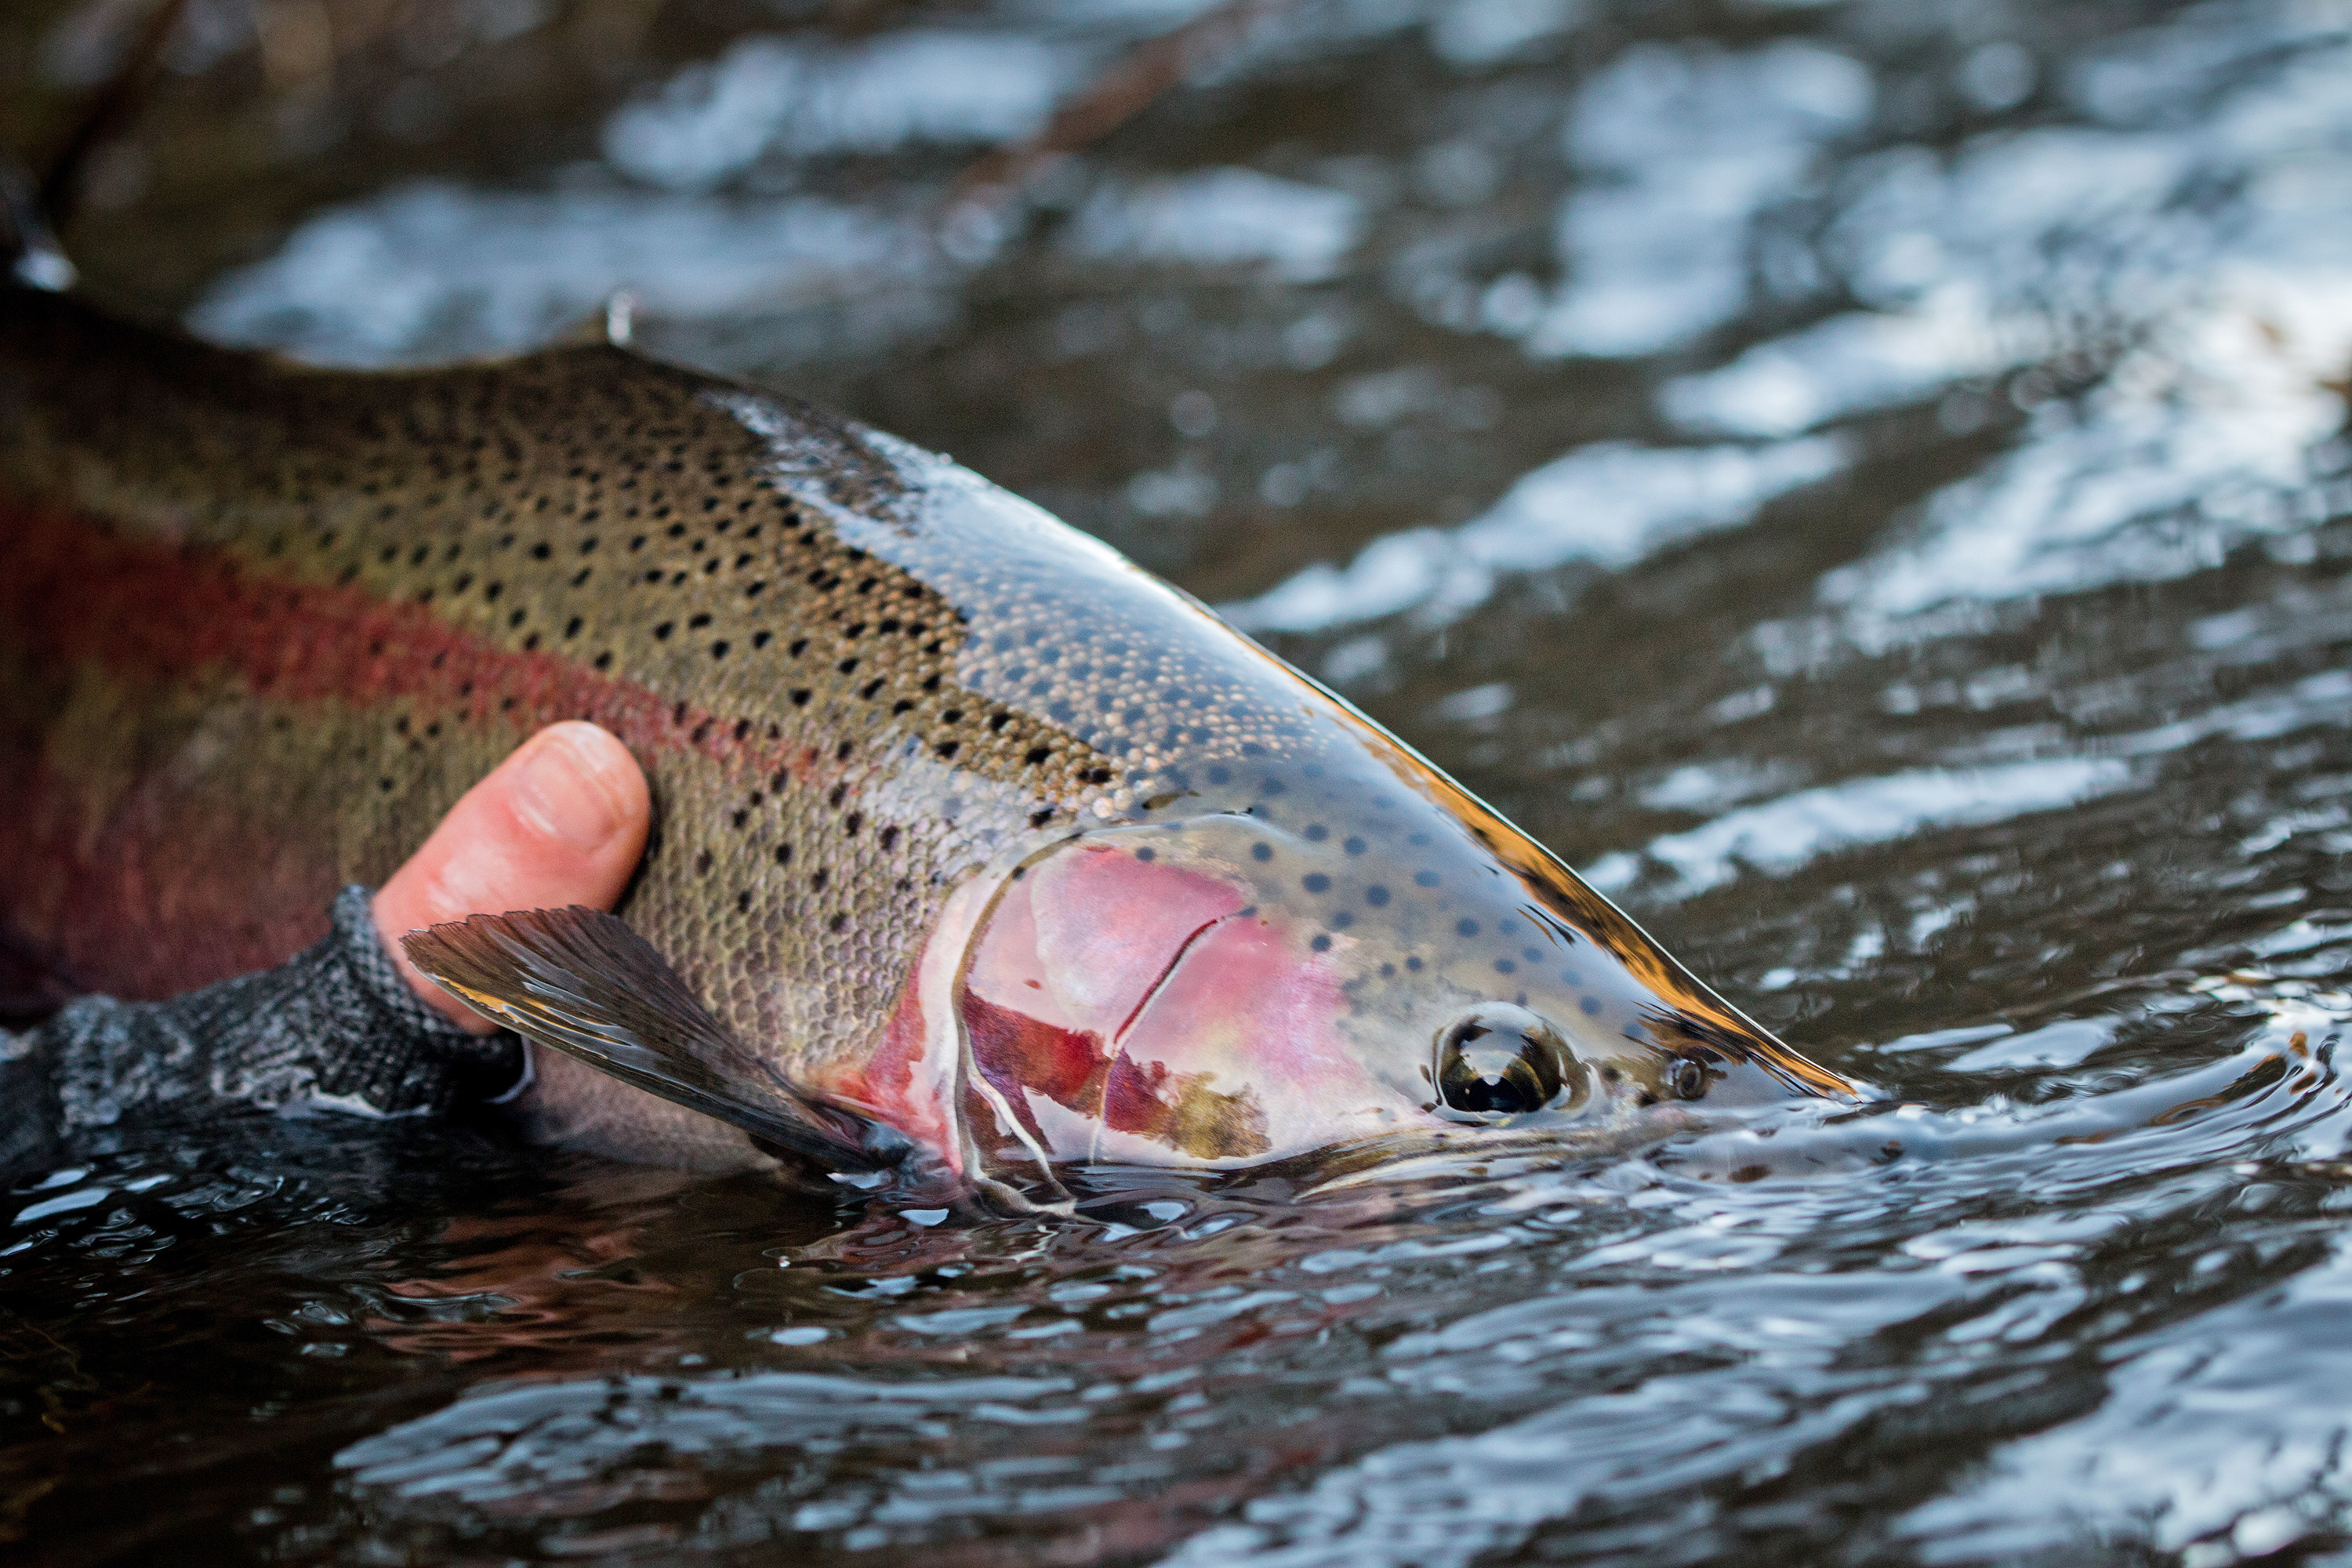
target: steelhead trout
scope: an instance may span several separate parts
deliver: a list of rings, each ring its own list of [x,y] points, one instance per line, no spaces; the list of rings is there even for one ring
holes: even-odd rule
[[[413,374],[323,372],[125,324],[71,295],[12,285],[0,294],[0,900],[8,947],[58,986],[152,997],[281,959],[312,939],[337,885],[383,879],[472,782],[542,724],[592,719],[627,742],[651,779],[658,825],[620,918],[545,910],[443,928],[410,942],[424,968],[545,1047],[522,1110],[539,1135],[643,1159],[721,1168],[779,1154],[823,1171],[903,1167],[966,1189],[1070,1161],[1244,1166],[1346,1144],[1415,1152],[1467,1140],[1566,1140],[1643,1127],[1665,1104],[1846,1091],[1717,997],[1559,860],[1360,713],[1108,549],[943,458],[785,398],[593,345]]]

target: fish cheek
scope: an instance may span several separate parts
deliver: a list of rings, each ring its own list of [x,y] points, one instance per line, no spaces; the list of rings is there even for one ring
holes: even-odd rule
[[[1059,1158],[1094,1154],[1101,1130],[1130,1135],[1178,1155],[1203,1161],[1247,1157],[1265,1148],[1265,1118],[1249,1091],[1223,1093],[1206,1073],[1185,1071],[1120,1047],[1121,1037],[1198,939],[1241,907],[1242,892],[1222,879],[1140,858],[1122,848],[1080,843],[1031,868],[1007,889],[981,935],[966,976],[961,1007],[974,1065],[1029,1138]]]
[[[1077,1020],[1108,1036],[1126,1024],[1192,940],[1213,922],[1244,908],[1245,894],[1224,879],[1139,856],[1123,847],[1081,842],[1036,866],[1025,879],[1039,977]]]
[[[1396,1115],[1412,1113],[1412,1101],[1384,1082],[1344,1037],[1339,1025],[1349,1009],[1339,951],[1316,951],[1278,922],[1246,915],[1223,921],[1191,946],[1119,1042],[1127,1058],[1164,1068],[1173,1079],[1198,1085],[1175,1121],[1209,1116],[1235,1154],[1288,1153],[1391,1130]],[[1204,1097],[1211,1085],[1223,1104]]]

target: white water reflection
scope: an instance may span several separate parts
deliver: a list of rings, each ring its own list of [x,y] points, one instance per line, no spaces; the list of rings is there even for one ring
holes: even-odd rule
[[[409,185],[312,217],[272,258],[218,279],[189,315],[195,331],[224,342],[268,345],[317,363],[377,365],[455,354],[514,350],[542,342],[585,319],[619,289],[633,291],[647,312],[688,319],[780,310],[815,300],[873,296],[921,284],[939,259],[919,223],[812,196],[740,205],[693,195],[611,189],[501,195],[436,182]]]
[[[1586,0],[1447,0],[1433,8],[1428,28],[1430,44],[1440,58],[1459,68],[1473,68],[1492,66],[1541,39],[1564,32],[1583,19],[1588,8]]]
[[[2184,1318],[2106,1350],[2104,1398],[2093,1413],[1999,1448],[1983,1478],[1913,1510],[1900,1527],[1923,1563],[2011,1562],[2093,1542],[2140,1541],[2204,1568],[2269,1556],[2312,1534],[2335,1534],[2352,1512],[2351,1422],[2352,1352],[2336,1329],[2352,1308],[2352,1257],[2339,1242],[2325,1260],[2262,1292]],[[2307,1005],[2285,1004],[2275,1026],[2318,1048],[2342,1034],[2342,1015]],[[2183,1291],[2210,1269],[2201,1258]],[[2206,1255],[2214,1266],[2229,1259],[2226,1247]]]
[[[1995,315],[1978,286],[1964,280],[1933,289],[1914,307],[1897,311],[1848,311],[1750,349],[1727,366],[1671,380],[1660,390],[1661,407],[1675,421],[1694,432],[1760,437],[1792,436],[1837,418],[1910,402],[1939,391],[1956,379],[1993,374],[2042,356],[2053,344],[2048,326],[2031,316],[2004,320]]]
[[[1286,281],[1307,282],[1330,277],[1357,243],[1366,221],[1360,200],[1348,192],[1274,177],[1244,168],[1218,168],[1124,186],[1106,185],[1081,208],[1072,227],[1070,246],[1080,256],[1098,260],[1149,261],[1213,268],[1266,263]]]
[[[1853,58],[1813,44],[1784,42],[1745,53],[1648,45],[1630,51],[1584,88],[1570,118],[1565,146],[1585,180],[1562,207],[1558,242],[1568,281],[1559,295],[1531,323],[1529,348],[1539,354],[1634,355],[1653,353],[1696,336],[1740,314],[1748,300],[1748,226],[1760,210],[1801,190],[1822,145],[1864,122],[1874,97],[1869,73]]]
[[[2230,5],[2116,41],[2072,71],[2068,93],[2095,123],[1986,133],[1951,155],[1899,146],[1858,164],[1830,223],[1823,253],[1875,311],[1848,314],[1753,349],[1727,367],[1667,384],[1664,408],[1691,430],[1772,436],[1935,393],[1942,384],[2025,367],[2072,343],[2111,358],[2106,374],[2081,397],[2042,402],[2013,452],[1928,500],[1913,532],[1823,583],[1824,601],[1868,625],[1957,598],[1999,598],[2173,576],[2213,563],[2236,541],[2297,529],[2342,506],[2344,381],[2352,365],[2352,58],[2342,25],[2309,9],[2263,13]],[[2184,126],[2181,105],[2210,105],[2210,118]]]
[[[1694,829],[1657,837],[1638,853],[1612,852],[1581,872],[1587,881],[1604,891],[1625,889],[1641,878],[1645,859],[1665,868],[1671,879],[1656,890],[1661,897],[1688,896],[1729,882],[1745,865],[1781,876],[1824,854],[1853,847],[1889,842],[1929,828],[1985,824],[2075,804],[2122,788],[2132,779],[2128,764],[2110,759],[2053,759],[1988,767],[1923,769],[1822,786],[1729,813]]]
[[[650,183],[687,188],[705,188],[740,172],[772,152],[802,158],[828,153],[888,152],[910,142],[990,143],[1024,138],[1043,125],[1061,95],[1082,78],[1087,54],[1030,36],[912,29],[847,45],[760,36],[737,42],[717,62],[688,68],[655,95],[615,112],[604,131],[605,154],[617,167]]]
[[[1545,570],[1579,559],[1617,570],[1684,539],[1748,523],[1771,499],[1829,476],[1845,460],[1843,445],[1833,437],[1808,437],[1781,443],[1661,448],[1613,442],[1583,447],[1523,478],[1486,513],[1454,530],[1421,529],[1380,539],[1344,568],[1318,563],[1254,600],[1221,607],[1227,619],[1250,630],[1317,631],[1410,610],[1442,622],[1485,601],[1501,574]]]
[[[2222,281],[2204,309],[2166,321],[2082,401],[2042,404],[2020,447],[1988,468],[1939,492],[1927,503],[1914,536],[1822,580],[1822,598],[1869,618],[1903,615],[1950,599],[2071,591],[2119,580],[2151,581],[2212,565],[2233,541],[2317,522],[2332,503],[2322,486],[2345,461],[2330,441],[2342,428],[2347,408],[2337,378],[2352,366],[2352,268],[2296,274],[2246,271]]]

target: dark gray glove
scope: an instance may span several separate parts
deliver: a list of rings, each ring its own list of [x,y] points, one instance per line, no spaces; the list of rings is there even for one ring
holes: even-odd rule
[[[435,1114],[503,1098],[521,1086],[528,1063],[520,1039],[507,1031],[484,1037],[461,1030],[414,994],[386,952],[373,921],[369,889],[352,885],[335,899],[330,935],[283,964],[162,1002],[133,1004],[99,996],[76,1000],[36,1029],[0,1037],[0,1169],[22,1169],[59,1150],[67,1138],[155,1108],[198,1113],[225,1102],[268,1109],[306,1101],[373,1115]]]

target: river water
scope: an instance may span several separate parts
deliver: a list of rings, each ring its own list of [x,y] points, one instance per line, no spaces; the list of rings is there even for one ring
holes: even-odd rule
[[[497,1131],[281,1119],[155,1129],[10,1193],[0,1227],[0,1532],[45,1561],[1369,1564],[2352,1562],[2352,1096],[2336,1061],[2352,1010],[2352,6],[2305,0],[2197,5],[1314,0],[1260,6],[1163,98],[1006,195],[955,182],[1198,0],[673,5],[640,0],[195,0],[147,110],[100,155],[74,246],[98,289],[210,334],[344,363],[412,363],[544,341],[629,291],[642,346],[797,391],[955,456],[1114,542],[1339,689],[1566,855],[1739,1004],[1874,1094],[1860,1111],[1801,1109],[1597,1162],[1348,1181],[1091,1173],[1075,1219],[989,1224],[801,1200],[518,1146]],[[0,131],[49,136],[137,7],[49,2],[5,24]]]

